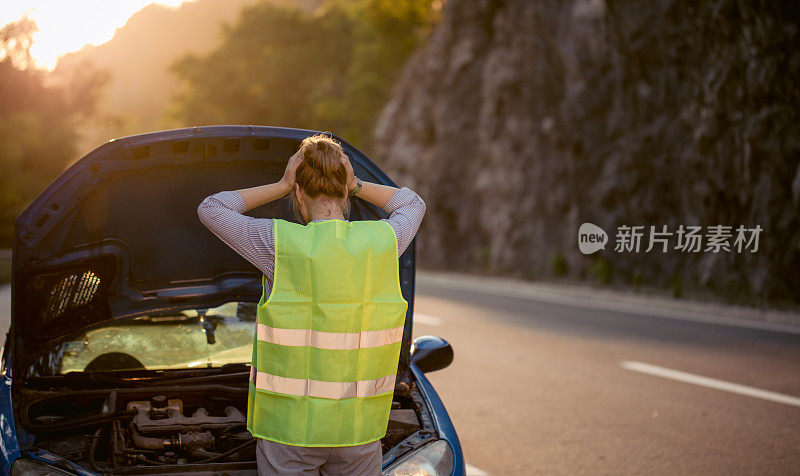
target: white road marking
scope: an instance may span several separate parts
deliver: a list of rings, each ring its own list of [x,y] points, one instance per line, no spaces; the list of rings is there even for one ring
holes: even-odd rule
[[[442,323],[442,319],[438,317],[426,314],[414,312],[414,323],[427,324],[425,325],[440,326]]]
[[[488,473],[487,473],[480,469],[476,467],[469,464],[465,463],[466,475],[469,476],[488,476]]]
[[[748,386],[737,384],[662,367],[634,361],[622,361],[621,366],[628,370],[661,377],[737,394],[753,397],[784,404],[800,407],[800,398],[780,393],[763,390]]]

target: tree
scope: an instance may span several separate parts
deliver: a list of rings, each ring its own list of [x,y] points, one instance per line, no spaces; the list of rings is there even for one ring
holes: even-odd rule
[[[288,126],[333,131],[367,150],[375,120],[407,58],[427,35],[436,19],[439,3],[428,0],[327,0],[313,13],[264,1],[243,10],[237,24],[225,29],[223,42],[219,48],[203,57],[187,56],[174,63],[172,70],[181,80],[181,90],[175,99],[172,114],[178,121],[188,125],[234,123]]]
[[[92,113],[100,90],[106,79],[106,75],[86,67],[77,69],[59,85],[47,85],[48,73],[35,68],[31,62],[30,48],[36,27],[33,21],[23,18],[0,29],[0,220],[0,247],[12,246],[13,240],[13,220],[29,202],[74,159],[75,124]]]

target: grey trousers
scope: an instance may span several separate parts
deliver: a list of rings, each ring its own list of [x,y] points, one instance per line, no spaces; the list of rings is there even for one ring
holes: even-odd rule
[[[330,475],[381,476],[382,454],[380,440],[362,445],[341,447],[304,447],[287,445],[260,438],[258,438],[256,451],[258,471],[259,476],[276,475],[284,476],[304,475],[317,475],[321,476]]]

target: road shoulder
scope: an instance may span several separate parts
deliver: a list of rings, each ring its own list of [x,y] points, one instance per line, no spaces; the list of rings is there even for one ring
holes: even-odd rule
[[[800,334],[800,313],[752,308],[748,307],[635,294],[623,291],[600,289],[574,284],[562,284],[526,281],[518,279],[463,274],[459,273],[419,270],[417,274],[417,283],[422,287],[430,287],[511,297],[588,308],[595,308],[665,318]]]

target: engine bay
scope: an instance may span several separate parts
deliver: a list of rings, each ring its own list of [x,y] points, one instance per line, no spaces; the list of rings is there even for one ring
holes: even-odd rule
[[[73,464],[101,474],[117,474],[192,473],[197,471],[222,470],[227,474],[256,474],[256,440],[246,428],[247,388],[238,385],[190,384],[175,386],[144,386],[89,390],[45,391],[26,389],[16,392],[15,398],[20,402],[17,428],[21,449],[63,459],[58,466],[66,468]],[[384,457],[393,457],[415,447],[433,437],[435,431],[427,408],[415,387],[401,383],[395,391],[386,436],[381,440]]]

